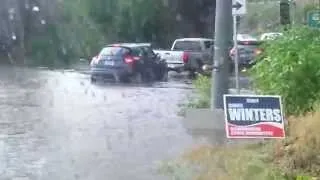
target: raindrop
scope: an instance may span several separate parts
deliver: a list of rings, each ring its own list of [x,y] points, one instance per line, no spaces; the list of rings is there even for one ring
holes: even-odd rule
[[[110,140],[110,139],[111,138],[107,137],[106,142],[107,148],[108,150],[112,150],[112,146]]]
[[[131,126],[129,126],[128,131],[128,136],[131,141],[134,137],[134,135],[133,130]]]
[[[54,106],[53,99],[51,99],[49,103],[50,107],[53,107]]]
[[[179,21],[183,20],[182,19],[181,15],[179,14],[176,15],[176,20]]]
[[[34,6],[32,9],[33,12],[39,12],[40,10],[38,6]]]
[[[14,14],[15,13],[15,9],[14,8],[10,8],[8,11],[9,14]]]

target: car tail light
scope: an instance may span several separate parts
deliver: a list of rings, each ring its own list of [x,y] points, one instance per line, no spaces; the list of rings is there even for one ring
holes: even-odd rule
[[[98,62],[100,58],[100,56],[96,55],[98,56],[94,56],[91,61],[90,64],[91,66],[98,63]]]
[[[189,59],[189,53],[187,52],[183,52],[183,54],[182,59],[184,63],[188,63]]]
[[[233,56],[235,55],[235,48],[232,48],[230,51],[230,54],[228,55]]]
[[[257,57],[259,55],[264,51],[262,49],[258,48],[256,49],[255,49],[254,53]]]
[[[135,61],[140,60],[140,57],[127,55],[127,56],[124,57],[124,59],[125,63],[130,64],[131,64]]]

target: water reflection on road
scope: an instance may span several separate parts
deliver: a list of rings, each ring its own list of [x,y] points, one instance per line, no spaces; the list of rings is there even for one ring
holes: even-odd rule
[[[1,67],[0,72],[0,174],[1,179],[25,178],[32,180],[98,180],[102,179],[119,180],[148,180],[167,179],[155,174],[155,163],[176,155],[192,144],[192,138],[185,131],[181,124],[181,117],[177,116],[178,104],[190,91],[190,85],[180,81],[171,81],[167,83],[157,83],[153,85],[142,86],[102,84],[92,85],[87,75],[71,72],[39,70]]]

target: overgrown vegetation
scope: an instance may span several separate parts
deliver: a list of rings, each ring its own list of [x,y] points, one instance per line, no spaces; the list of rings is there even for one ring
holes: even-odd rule
[[[210,103],[211,91],[210,93],[211,85],[211,81],[210,77],[201,75],[200,75],[194,80],[193,81],[193,85],[195,89],[194,93],[189,97],[188,96],[187,101],[180,104],[180,110],[178,113],[178,115],[184,116],[187,109],[190,108],[208,108],[210,107]]]
[[[169,176],[174,180],[213,180],[258,180],[316,180],[320,177],[319,158],[320,140],[318,134],[318,130],[320,127],[320,112],[312,113],[305,116],[289,118],[288,138],[284,140],[274,141],[267,141],[260,143],[245,145],[223,146],[220,147],[206,146],[197,147],[187,152],[181,157],[173,161],[163,163],[160,167],[160,172]]]
[[[284,36],[279,38],[276,40],[269,43],[265,44],[264,48],[265,50],[263,56],[252,70],[251,74],[253,78],[254,86],[258,91],[264,94],[276,94],[282,96],[287,115],[297,115],[314,110],[314,104],[318,101],[320,93],[320,65],[318,62],[320,58],[320,40],[319,31],[299,26],[301,27],[296,27],[284,32]]]
[[[282,96],[288,122],[287,133],[287,138],[283,140],[264,141],[263,143],[256,143],[249,145],[243,145],[227,147],[218,147],[206,146],[198,147],[188,152],[182,157],[174,161],[165,164],[161,167],[162,172],[176,179],[209,180],[213,179],[222,180],[231,180],[235,179],[254,180],[258,179],[265,180],[296,180],[300,179],[313,180],[320,176],[320,161],[319,157],[320,143],[319,133],[320,125],[319,97],[320,93],[320,65],[318,61],[320,58],[320,40],[319,31],[302,26],[294,27],[283,33],[285,35],[273,41],[268,42],[263,45],[264,53],[259,57],[258,62],[252,69],[249,74],[253,79],[255,89],[259,94],[280,95]],[[202,94],[211,95],[202,92],[210,92],[210,81],[203,81],[201,76],[194,84],[199,93],[199,97],[206,97]],[[199,99],[193,101],[189,107],[203,107],[203,99],[198,97]],[[207,102],[209,102],[210,96],[206,96]],[[182,178],[181,174],[189,176]]]
[[[210,107],[210,99],[211,93],[210,95],[211,84],[211,80],[209,77],[201,75],[199,75],[193,82],[193,84],[195,88],[195,92],[196,96],[190,98],[190,100],[186,105],[187,108],[206,108]]]

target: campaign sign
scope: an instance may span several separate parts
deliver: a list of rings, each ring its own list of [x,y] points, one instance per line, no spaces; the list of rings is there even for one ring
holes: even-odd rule
[[[224,95],[224,104],[225,122],[227,138],[284,138],[285,136],[284,124],[282,108],[281,100],[281,96],[273,96],[251,95]]]

